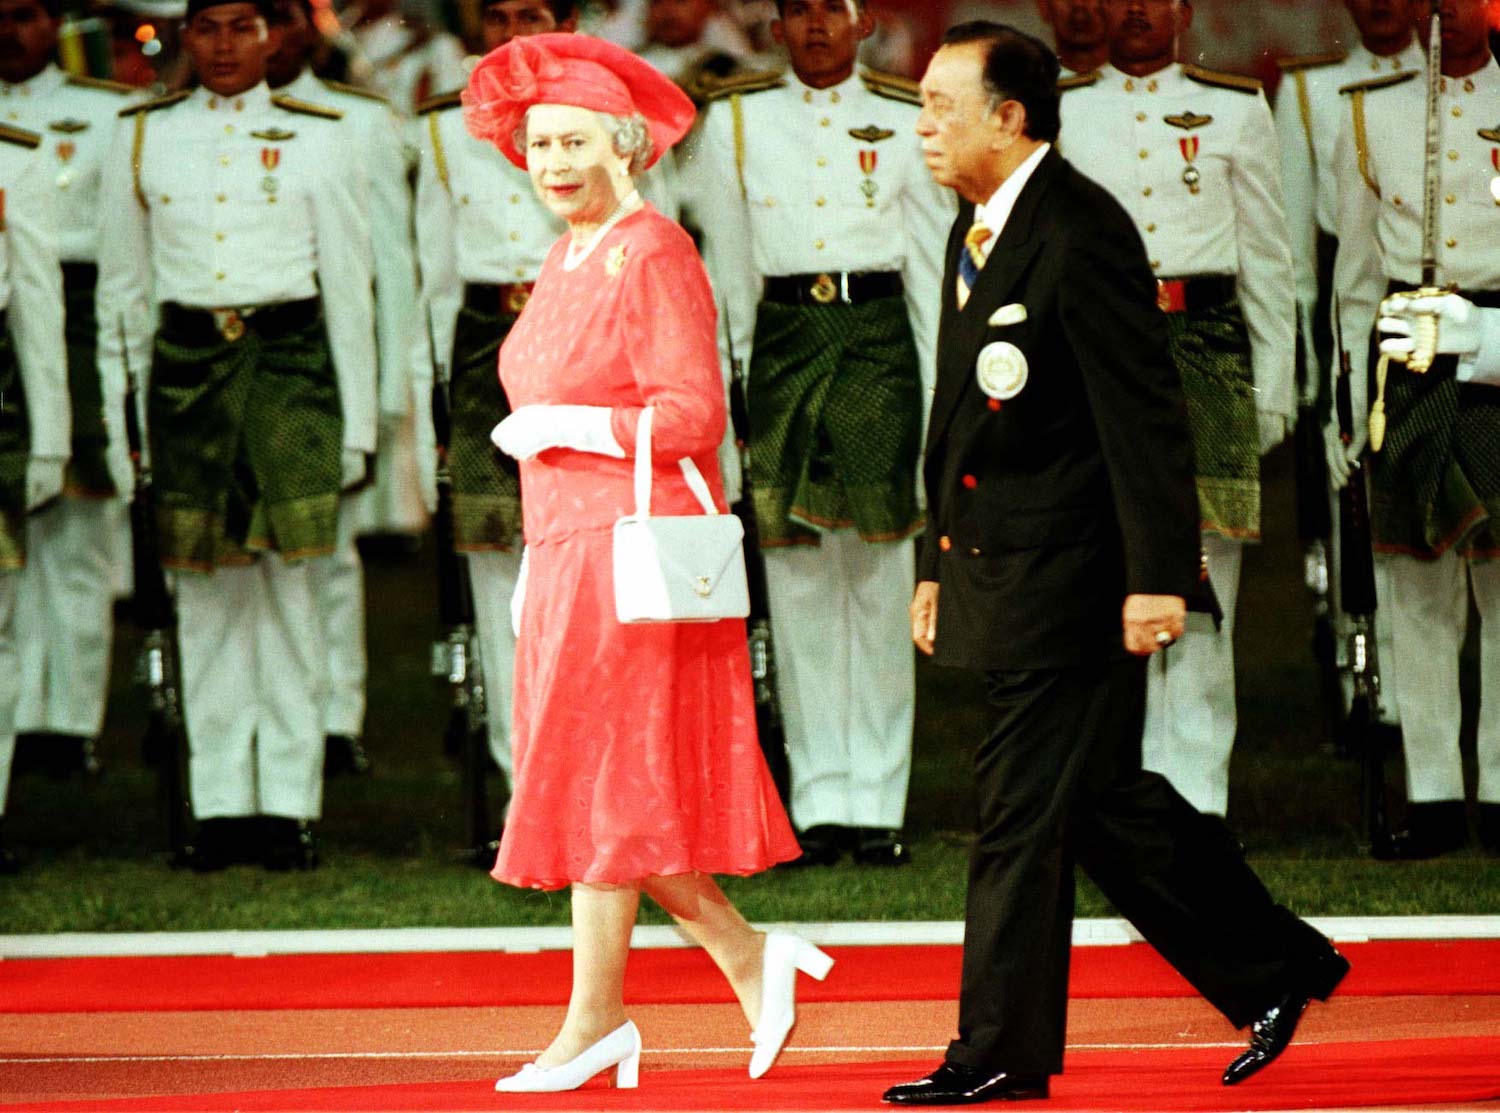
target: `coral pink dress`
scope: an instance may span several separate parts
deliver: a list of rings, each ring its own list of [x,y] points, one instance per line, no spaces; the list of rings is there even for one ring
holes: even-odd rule
[[[725,430],[726,410],[716,346],[714,304],[705,272],[688,235],[649,205],[620,221],[572,273],[564,269],[567,237],[554,246],[540,272],[533,296],[500,349],[500,375],[511,405],[576,404],[612,407],[614,436],[627,452],[626,460],[555,448],[521,464],[528,577],[516,654],[513,711],[514,791],[492,877],[512,885],[552,890],[574,882],[621,883],[690,872],[749,874],[800,853],[758,745],[744,623],[621,625],[615,618],[611,550],[613,522],[634,510],[633,455],[638,414],[653,406],[654,514],[702,513],[675,463],[691,456],[725,510],[716,451]]]

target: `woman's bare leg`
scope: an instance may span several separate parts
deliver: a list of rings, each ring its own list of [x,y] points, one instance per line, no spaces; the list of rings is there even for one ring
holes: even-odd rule
[[[555,1067],[572,1059],[627,1021],[623,1001],[623,984],[631,934],[639,903],[639,889],[635,887],[576,883],[571,888],[573,940],[573,982],[567,1012],[559,1034],[536,1061],[539,1067]]]
[[[707,952],[729,981],[752,1028],[758,1022],[761,1006],[762,960],[766,936],[750,926],[709,874],[695,873],[648,878],[643,883],[643,890],[668,912],[685,932]]]

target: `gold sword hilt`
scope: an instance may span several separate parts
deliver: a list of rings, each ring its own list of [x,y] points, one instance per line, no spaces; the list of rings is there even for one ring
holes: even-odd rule
[[[1385,391],[1390,362],[1402,362],[1412,373],[1423,374],[1429,371],[1436,357],[1439,338],[1439,315],[1431,313],[1416,313],[1413,331],[1413,349],[1411,353],[1381,354],[1376,367],[1376,396],[1368,417],[1368,441],[1371,451],[1377,453],[1381,450],[1386,432]],[[1448,288],[1425,286],[1413,291],[1406,291],[1395,295],[1409,300],[1439,297],[1454,291]]]

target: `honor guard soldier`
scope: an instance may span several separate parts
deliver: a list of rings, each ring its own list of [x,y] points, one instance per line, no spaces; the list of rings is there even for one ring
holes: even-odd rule
[[[1335,229],[1337,210],[1334,146],[1348,107],[1338,93],[1344,85],[1378,76],[1420,71],[1425,62],[1413,31],[1413,0],[1344,0],[1360,40],[1347,54],[1329,54],[1283,59],[1278,63],[1284,74],[1275,105],[1275,118],[1282,160],[1282,182],[1296,278],[1303,371],[1299,385],[1299,420],[1318,420],[1336,441],[1338,432],[1329,385],[1338,361],[1333,333],[1332,273],[1337,244]],[[1376,580],[1380,603],[1376,610],[1377,654],[1382,681],[1382,721],[1397,723],[1393,662],[1389,644],[1387,575],[1383,560],[1376,563]],[[1340,565],[1340,530],[1330,531],[1329,567],[1336,578]],[[1347,631],[1340,628],[1335,650],[1341,667],[1346,666]],[[1338,590],[1329,592],[1327,602],[1341,627]],[[1351,340],[1362,361],[1368,336],[1363,332]],[[1299,490],[1299,499],[1320,497],[1318,492]],[[1340,442],[1326,451],[1341,457],[1344,449]],[[1348,467],[1334,464],[1344,474]]]
[[[1217,632],[1204,614],[1191,616],[1185,637],[1164,655],[1165,665],[1150,669],[1143,756],[1146,769],[1163,774],[1198,810],[1223,816],[1227,808],[1229,760],[1236,730],[1233,624],[1243,545],[1260,534],[1260,457],[1284,439],[1294,412],[1295,301],[1273,118],[1257,81],[1174,62],[1176,37],[1191,21],[1189,1],[1105,0],[1112,61],[1095,77],[1064,81],[1061,146],[1078,169],[1111,191],[1133,217],[1146,246],[1192,422],[1207,573],[1225,616]]]
[[[417,239],[423,294],[440,360],[449,366],[452,425],[448,459],[452,479],[456,547],[467,556],[488,705],[487,724],[491,753],[509,780],[511,767],[510,700],[515,641],[509,607],[519,573],[521,520],[519,480],[515,462],[495,449],[488,434],[510,410],[497,375],[498,349],[526,302],[543,260],[566,227],[537,199],[528,173],[514,167],[492,144],[472,137],[465,128],[458,92],[431,100],[419,110],[420,165],[417,181]],[[481,17],[487,52],[521,35],[574,30],[576,23],[573,0],[491,0]],[[435,459],[430,423],[422,422],[421,459],[429,472]],[[431,394],[431,371],[419,366],[417,398],[424,402]]]
[[[791,57],[792,73],[725,83],[708,109],[698,153],[683,169],[698,204],[707,265],[718,289],[736,355],[747,359],[752,491],[765,564],[791,784],[790,812],[803,841],[805,865],[833,862],[850,850],[865,863],[898,864],[908,857],[901,835],[910,769],[914,698],[914,658],[903,644],[914,565],[911,538],[923,525],[914,485],[935,354],[942,246],[956,207],[951,195],[932,184],[914,135],[920,100],[912,82],[854,67],[858,43],[871,32],[871,16],[859,0],[780,0],[774,32]]]
[[[358,20],[351,31],[357,52],[355,65],[365,77],[363,83],[384,96],[402,116],[411,116],[419,105],[443,90],[460,87],[467,78],[464,46],[455,36],[400,10],[400,0],[366,0],[357,6]]]
[[[388,528],[417,529],[423,516],[412,441],[414,347],[419,321],[410,191],[401,120],[380,95],[350,85],[320,80],[307,65],[318,38],[307,0],[274,0],[275,25],[281,29],[281,46],[268,62],[267,82],[275,93],[338,109],[353,132],[360,152],[356,165],[365,177],[370,206],[368,224],[374,260],[380,425],[374,481],[340,503],[338,542],[332,558],[309,566],[326,645],[329,690],[324,723],[327,757],[324,773],[363,772],[370,767],[361,740],[365,716],[367,668],[364,578],[355,536]],[[408,508],[391,505],[404,497],[415,504]]]
[[[3,825],[15,739],[15,712],[19,691],[16,608],[18,580],[28,552],[27,512],[39,511],[38,518],[58,511],[54,503],[62,493],[70,446],[69,397],[64,333],[62,277],[58,260],[53,202],[52,161],[40,134],[0,124],[0,873],[15,872],[19,862],[5,847]]]
[[[1467,842],[1460,732],[1459,660],[1472,593],[1480,619],[1480,707],[1478,727],[1478,800],[1493,824],[1500,819],[1500,528],[1491,516],[1500,511],[1500,403],[1489,388],[1460,383],[1450,356],[1421,376],[1394,363],[1384,383],[1384,446],[1370,456],[1371,520],[1376,552],[1387,555],[1396,686],[1407,769],[1408,829],[1395,837],[1391,852],[1402,857],[1431,857]],[[1425,81],[1408,72],[1347,85],[1336,157],[1339,249],[1334,272],[1341,331],[1351,353],[1368,352],[1378,306],[1387,293],[1414,290],[1423,284]],[[1500,14],[1496,0],[1449,0],[1444,5],[1436,210],[1436,286],[1451,286],[1480,306],[1500,305],[1500,68],[1487,49],[1487,19]],[[1355,429],[1365,430],[1363,390],[1355,389]],[[1347,459],[1358,459],[1366,440],[1361,434],[1346,449]]]
[[[268,0],[191,0],[182,38],[203,86],[128,110],[104,169],[99,304],[101,353],[123,381],[125,368],[150,374],[146,411],[163,564],[175,574],[193,812],[200,824],[190,863],[211,870],[251,856],[273,869],[316,865],[311,826],[321,807],[326,659],[310,567],[335,549],[341,491],[362,481],[375,443],[376,393],[371,251],[358,143],[336,110],[271,93],[265,82],[266,62],[278,43]]]
[[[103,406],[94,317],[99,170],[129,87],[66,74],[53,63],[61,13],[56,0],[0,0],[0,121],[43,136],[37,159],[47,163],[60,214],[58,253],[62,261],[73,441],[64,498],[55,511],[29,520],[28,561],[17,588],[16,615],[20,674],[16,726],[19,736],[18,766],[40,765],[56,770],[95,770],[94,743],[103,725],[109,681],[114,598],[123,586],[128,566],[128,523],[123,495],[130,487],[123,443],[113,445]]]
[[[1106,0],[1036,0],[1042,20],[1051,27],[1063,78],[1093,73],[1107,63],[1109,58],[1109,42],[1105,27],[1103,8]]]

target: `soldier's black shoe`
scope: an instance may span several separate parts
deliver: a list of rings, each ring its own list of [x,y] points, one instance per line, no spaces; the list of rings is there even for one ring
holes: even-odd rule
[[[182,856],[180,864],[200,873],[219,871],[245,860],[245,819],[240,817],[217,817],[199,821],[191,842]]]
[[[325,736],[325,776],[330,777],[345,775],[364,775],[370,771],[371,763],[359,737],[355,735],[330,734]]]
[[[1386,843],[1372,848],[1373,857],[1383,860],[1418,860],[1434,858],[1463,847],[1468,840],[1468,828],[1464,802],[1460,800],[1412,804],[1407,809],[1407,829],[1393,834]]]
[[[899,866],[908,864],[911,859],[911,850],[899,830],[873,828],[857,828],[853,848],[853,860],[859,864],[878,866]]]
[[[1231,1062],[1225,1070],[1221,1080],[1225,1086],[1235,1085],[1263,1069],[1278,1057],[1291,1042],[1302,1014],[1312,999],[1327,1000],[1349,969],[1349,962],[1330,946],[1309,971],[1264,1014],[1251,1025],[1250,1047]]]
[[[886,1090],[882,1099],[886,1103],[908,1105],[949,1105],[972,1104],[993,1101],[1011,1101],[1045,1099],[1049,1096],[1049,1076],[1045,1074],[1023,1074],[985,1070],[945,1061],[941,1066],[923,1078],[895,1085]]]
[[[0,817],[0,875],[13,875],[19,872],[21,868],[21,863],[17,856],[6,848],[4,840],[3,825],[3,817]]]
[[[1500,854],[1500,804],[1483,803],[1479,804],[1479,835],[1482,846],[1491,854]]]
[[[310,822],[282,817],[263,817],[264,847],[260,863],[268,870],[277,871],[317,869],[320,860],[314,833]]]
[[[780,869],[796,869],[836,864],[851,846],[853,832],[849,828],[831,824],[813,825],[797,835],[802,852],[798,858],[781,864]]]

